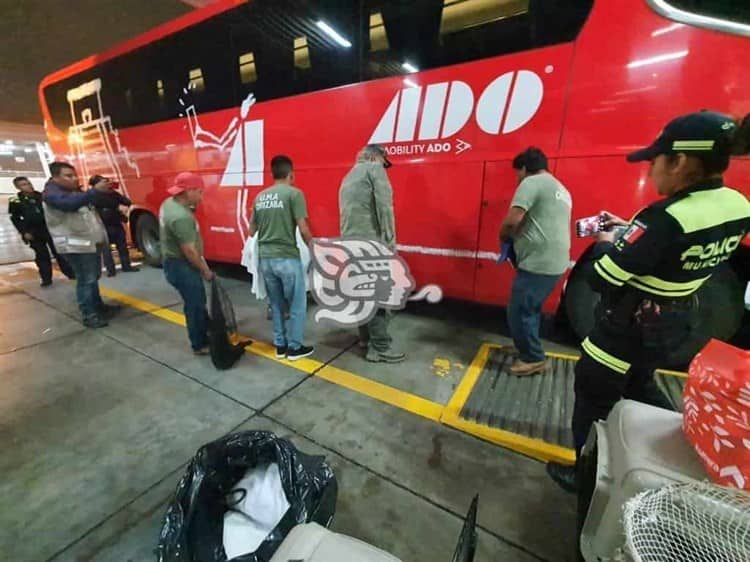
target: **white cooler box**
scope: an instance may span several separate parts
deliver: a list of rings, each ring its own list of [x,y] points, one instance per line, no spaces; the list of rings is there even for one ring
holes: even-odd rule
[[[291,561],[310,562],[402,562],[388,553],[356,539],[332,532],[316,523],[309,523],[295,526],[273,556],[270,562],[287,562]]]
[[[333,532],[315,523],[295,526],[275,553],[270,562],[402,562],[398,558],[373,546],[356,539]],[[472,502],[461,532],[453,557],[451,562],[473,562],[477,543],[476,522],[478,503],[478,495]]]
[[[583,483],[579,499],[579,526],[585,514],[580,540],[581,553],[586,561],[611,561],[622,560],[625,537],[622,523],[624,503],[640,492],[678,482],[701,481],[707,478],[697,454],[682,433],[682,413],[668,411],[631,400],[622,400],[613,409],[606,421],[597,422],[584,448],[580,462],[583,473]]]

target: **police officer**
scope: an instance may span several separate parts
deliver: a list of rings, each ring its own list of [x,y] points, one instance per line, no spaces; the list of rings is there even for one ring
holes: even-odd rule
[[[650,161],[650,180],[664,198],[640,211],[630,223],[613,216],[607,223],[627,227],[616,240],[612,232],[601,232],[590,277],[591,286],[602,295],[603,313],[590,334],[582,343],[582,355],[575,369],[575,402],[572,423],[576,452],[579,457],[593,423],[606,417],[617,401],[624,397],[668,408],[669,404],[656,385],[652,374],[668,353],[689,336],[691,311],[696,303],[696,293],[718,268],[729,259],[750,228],[750,203],[743,194],[724,186],[721,174],[729,167],[730,155],[747,153],[750,136],[750,115],[739,125],[724,114],[702,111],[673,119],[651,145],[628,155],[627,160],[633,162]],[[561,487],[572,492],[577,490],[575,467],[549,463],[546,470]]]
[[[89,185],[93,191],[93,203],[106,229],[109,243],[105,245],[102,251],[102,259],[109,278],[117,275],[110,245],[114,243],[118,251],[123,272],[138,272],[138,268],[131,265],[123,222],[127,221],[127,217],[120,212],[119,206],[129,207],[132,203],[129,199],[117,191],[118,185],[109,178],[99,175],[93,175],[89,181]]]
[[[46,225],[42,203],[42,194],[34,190],[33,186],[27,177],[20,176],[13,179],[13,183],[18,191],[18,195],[9,199],[8,212],[12,222],[24,241],[29,244],[35,254],[35,261],[40,275],[42,288],[52,284],[52,268],[50,252],[55,258],[62,273],[70,279],[74,279],[75,275],[71,267],[57,252]]]

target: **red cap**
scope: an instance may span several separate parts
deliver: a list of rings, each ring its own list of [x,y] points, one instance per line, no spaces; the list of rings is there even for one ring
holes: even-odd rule
[[[201,176],[191,172],[182,172],[176,176],[172,187],[167,190],[170,195],[177,195],[189,189],[204,189],[204,184]]]

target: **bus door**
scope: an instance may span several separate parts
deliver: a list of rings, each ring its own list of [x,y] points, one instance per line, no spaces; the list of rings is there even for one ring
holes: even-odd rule
[[[550,171],[554,172],[564,116],[567,84],[570,78],[570,70],[574,49],[572,44],[563,44],[497,59],[496,67],[501,78],[508,77],[508,84],[503,91],[496,84],[490,84],[479,99],[476,120],[482,131],[475,138],[473,150],[484,156],[482,195],[478,212],[480,218],[477,242],[477,256],[474,280],[474,300],[502,305],[508,302],[514,271],[508,263],[496,264],[500,250],[499,231],[518,185],[518,180],[512,165],[513,158],[531,145],[540,148],[548,157]],[[492,93],[498,100],[504,101],[504,110],[495,128],[490,128],[488,118],[492,105],[485,103],[490,96],[491,88],[497,88],[501,95]]]

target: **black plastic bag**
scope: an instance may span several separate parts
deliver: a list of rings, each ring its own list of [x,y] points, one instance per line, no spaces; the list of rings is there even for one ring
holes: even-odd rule
[[[311,456],[297,450],[292,443],[266,431],[246,431],[228,435],[200,448],[181,479],[164,518],[157,552],[158,562],[227,562],[223,544],[223,519],[227,509],[226,496],[247,470],[260,464],[277,463],[283,488],[290,506],[281,521],[254,553],[232,558],[233,562],[268,562],[293,527],[298,524],[315,522],[326,527],[330,525],[335,511],[338,487],[334,473],[323,456]]]
[[[241,338],[237,332],[237,326],[233,308],[228,295],[221,285],[216,276],[211,282],[211,303],[209,317],[209,349],[212,362],[216,368],[222,370],[231,368],[244,353],[244,348],[252,342],[248,338]]]

